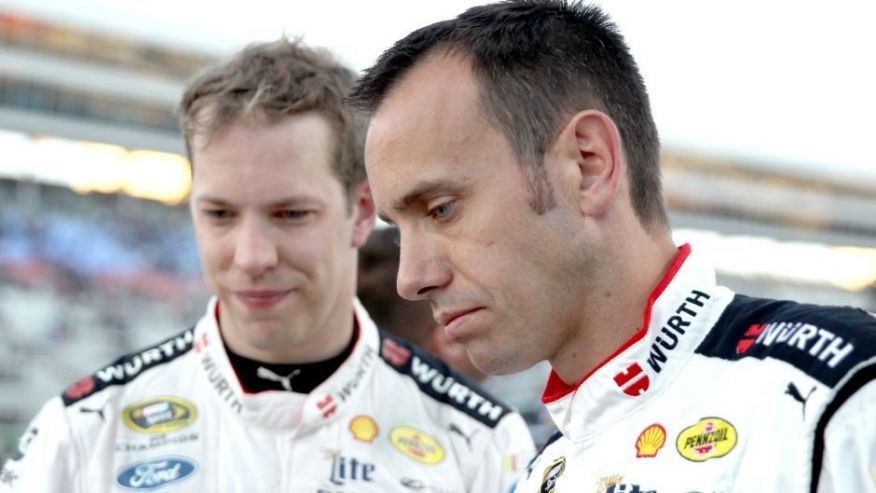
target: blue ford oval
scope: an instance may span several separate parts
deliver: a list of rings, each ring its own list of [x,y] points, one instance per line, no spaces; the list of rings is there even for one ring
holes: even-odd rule
[[[120,469],[116,477],[116,483],[123,487],[138,490],[150,490],[183,480],[192,475],[197,468],[197,464],[193,460],[181,457],[175,457],[167,456],[130,464]]]

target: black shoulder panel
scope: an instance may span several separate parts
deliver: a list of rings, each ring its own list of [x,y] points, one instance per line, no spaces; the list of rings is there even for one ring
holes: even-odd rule
[[[415,382],[421,391],[437,401],[447,404],[491,428],[495,427],[502,418],[510,412],[510,407],[487,393],[464,376],[450,369],[444,362],[413,345],[409,342],[381,331],[380,335],[381,341],[380,357],[391,367],[400,373],[409,377]]]
[[[168,338],[150,347],[122,356],[110,364],[83,378],[66,389],[61,396],[66,407],[111,385],[123,385],[133,380],[140,374],[146,370],[167,363],[188,352],[192,348],[194,339],[194,328],[190,328],[177,335]]]
[[[829,307],[736,295],[711,331],[695,352],[703,355],[730,360],[737,360],[748,357],[777,359],[788,363],[830,387],[834,387],[852,368],[876,354],[876,318],[862,310],[848,307]]]

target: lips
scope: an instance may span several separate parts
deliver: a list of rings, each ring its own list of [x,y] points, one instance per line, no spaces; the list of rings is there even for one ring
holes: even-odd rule
[[[452,339],[459,338],[462,326],[469,316],[481,310],[483,307],[476,307],[467,309],[442,311],[435,314],[436,320],[444,327],[446,334]]]
[[[274,306],[284,299],[289,292],[288,290],[242,290],[234,292],[235,297],[244,305],[251,309],[266,309]]]

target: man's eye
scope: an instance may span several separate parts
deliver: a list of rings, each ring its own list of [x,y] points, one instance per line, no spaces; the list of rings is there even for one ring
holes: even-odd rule
[[[225,209],[209,209],[204,211],[205,215],[211,218],[216,219],[225,219],[231,217],[231,212]]]
[[[452,213],[454,209],[455,205],[455,201],[449,201],[440,204],[436,206],[429,210],[429,216],[436,220],[440,220],[447,219]]]
[[[284,219],[300,219],[306,217],[311,212],[307,210],[283,210],[276,213],[277,216]]]

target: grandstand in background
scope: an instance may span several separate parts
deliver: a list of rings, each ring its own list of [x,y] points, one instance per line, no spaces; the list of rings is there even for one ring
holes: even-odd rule
[[[207,295],[201,281],[185,200],[188,170],[183,147],[173,111],[187,79],[216,56],[149,43],[0,10],[0,138],[5,152],[0,157],[0,462],[44,400],[111,359],[192,325],[201,314]],[[876,184],[853,184],[771,171],[760,163],[745,163],[668,148],[664,156],[664,180],[672,224],[678,241],[688,241],[714,255],[723,284],[753,294],[792,298],[828,304],[857,305],[876,312]],[[538,374],[530,385],[537,394],[542,383]],[[529,400],[538,407],[536,394]]]

